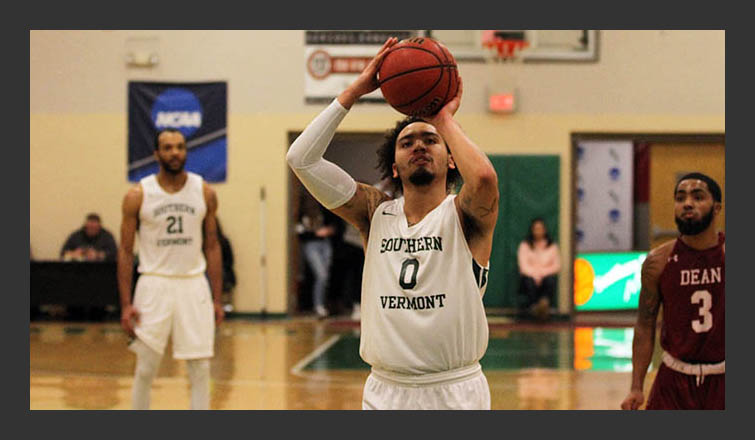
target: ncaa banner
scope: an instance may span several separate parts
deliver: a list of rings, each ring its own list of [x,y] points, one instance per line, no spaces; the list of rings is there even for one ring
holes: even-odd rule
[[[157,133],[162,129],[171,128],[179,130],[185,136],[187,149],[186,170],[200,174],[207,182],[222,182],[226,181],[227,157],[227,84],[223,82],[199,83],[166,83],[129,81],[128,86],[128,180],[135,183],[143,177],[157,172],[160,168],[153,155]]]
[[[634,158],[633,143],[629,141],[580,141],[577,146],[577,200],[576,247],[579,252],[608,251],[628,251],[633,249],[633,170]]]
[[[382,31],[373,30],[351,31],[339,30],[321,31],[311,30],[305,32],[305,103],[326,103],[331,101],[341,93],[350,83],[354,81],[388,38],[394,36],[401,40],[417,36],[417,31],[409,30]],[[386,102],[379,88],[360,98],[359,102]]]

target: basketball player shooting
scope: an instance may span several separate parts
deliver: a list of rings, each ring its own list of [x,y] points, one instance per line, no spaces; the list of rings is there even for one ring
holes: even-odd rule
[[[397,123],[378,153],[379,165],[384,176],[390,177],[401,195],[393,199],[373,186],[357,182],[338,166],[322,158],[337,128],[352,106],[360,97],[378,88],[376,73],[382,59],[398,39],[390,38],[352,84],[312,121],[292,145],[287,155],[287,161],[301,182],[318,201],[358,229],[365,244],[365,260],[362,284],[360,356],[371,366],[371,372],[364,386],[362,409],[490,409],[490,390],[479,363],[488,345],[488,327],[482,299],[485,290],[499,197],[496,172],[485,154],[467,137],[454,117],[461,101],[462,88],[460,83],[456,96],[435,114],[421,118],[409,117]],[[460,173],[464,183],[458,195],[451,192]]]
[[[720,186],[712,179],[700,173],[692,173],[681,177],[675,188],[675,220],[681,236],[653,249],[643,263],[639,311],[634,333],[632,362],[633,368],[631,388],[620,408],[628,410],[639,409],[644,402],[643,385],[654,349],[657,316],[662,303],[663,309],[661,336],[662,360],[650,393],[646,409],[725,409],[725,236],[716,230],[715,221],[722,207]]]
[[[167,129],[157,134],[154,156],[159,164],[159,172],[146,177],[128,191],[123,202],[123,218],[121,228],[121,244],[118,255],[118,275],[122,314],[121,324],[125,332],[133,339],[129,347],[137,356],[132,395],[132,409],[149,409],[151,384],[156,376],[168,338],[172,336],[173,358],[185,359],[191,388],[191,409],[209,409],[209,393],[210,359],[213,355],[215,325],[222,323],[224,312],[221,304],[222,282],[222,259],[215,217],[218,204],[216,194],[199,175],[184,170],[187,154],[185,138],[179,130]],[[139,277],[131,304],[133,249],[137,229],[139,240]]]

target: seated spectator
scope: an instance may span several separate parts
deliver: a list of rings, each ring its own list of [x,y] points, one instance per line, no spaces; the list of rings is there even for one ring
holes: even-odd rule
[[[532,220],[527,238],[520,243],[517,255],[520,278],[520,286],[519,293],[521,297],[521,305],[524,311],[541,320],[548,319],[551,304],[555,301],[554,295],[557,284],[557,275],[561,268],[558,245],[551,239],[542,218],[536,218]]]
[[[79,229],[70,234],[70,235],[61,249],[60,256],[64,261],[116,261],[117,251],[117,247],[113,235],[107,230],[102,227],[99,215],[91,213],[86,216],[85,224]]]

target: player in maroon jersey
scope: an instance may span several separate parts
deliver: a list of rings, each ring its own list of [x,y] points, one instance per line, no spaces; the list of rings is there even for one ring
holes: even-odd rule
[[[725,409],[725,283],[724,234],[716,231],[715,220],[722,208],[720,187],[712,178],[699,173],[690,173],[678,180],[675,190],[675,220],[681,236],[650,251],[642,267],[642,286],[633,343],[633,369],[631,390],[621,405],[621,409],[637,409],[644,403],[643,384],[653,354],[657,316],[662,303],[663,309],[661,333],[662,361],[651,390],[646,409]]]

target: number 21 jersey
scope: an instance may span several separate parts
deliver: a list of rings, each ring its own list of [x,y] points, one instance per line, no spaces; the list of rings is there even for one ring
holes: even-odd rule
[[[188,177],[183,187],[175,193],[168,193],[159,185],[155,173],[140,180],[143,193],[143,199],[139,214],[139,241],[138,245],[139,259],[139,273],[167,276],[192,276],[204,273],[206,266],[205,258],[202,250],[203,236],[203,222],[206,211],[206,203],[204,198],[202,177],[188,171]]]

